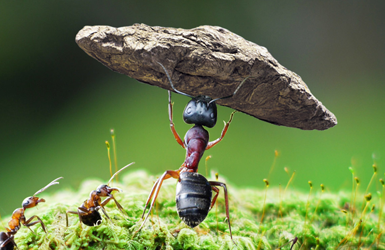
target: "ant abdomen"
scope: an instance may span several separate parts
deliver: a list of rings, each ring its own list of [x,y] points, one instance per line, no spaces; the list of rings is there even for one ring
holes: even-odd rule
[[[192,228],[200,224],[206,217],[210,209],[212,194],[212,190],[211,186],[206,178],[198,173],[194,172],[182,172],[179,179],[176,190],[176,201],[177,211],[179,216],[183,221],[187,225]]]
[[[10,242],[4,246],[0,248],[2,250],[13,250],[15,245],[12,237],[11,239],[9,238],[14,236],[9,236],[8,234],[4,232],[0,232],[0,245],[2,245],[4,241],[8,240]]]
[[[89,213],[90,214],[85,214],[81,216],[80,215],[81,220],[85,225],[90,226],[97,226],[101,224],[102,220],[102,218],[100,214],[97,210],[92,208]]]

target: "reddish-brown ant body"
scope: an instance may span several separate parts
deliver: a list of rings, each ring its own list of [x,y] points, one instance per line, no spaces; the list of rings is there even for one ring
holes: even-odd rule
[[[139,230],[143,227],[154,205],[163,181],[172,177],[178,180],[176,196],[177,211],[180,218],[190,227],[194,227],[200,224],[205,218],[215,203],[219,193],[218,186],[224,187],[225,196],[226,213],[231,239],[232,237],[229,214],[227,187],[225,183],[214,181],[209,181],[203,176],[197,173],[199,162],[205,151],[213,147],[223,139],[231,122],[235,111],[231,114],[230,119],[225,125],[220,137],[213,141],[209,142],[209,134],[203,126],[211,128],[215,126],[217,119],[217,108],[215,102],[220,99],[230,98],[235,95],[247,78],[243,80],[234,92],[230,95],[225,97],[214,99],[202,95],[195,97],[189,95],[175,89],[168,73],[164,66],[158,62],[165,72],[173,90],[178,93],[192,98],[186,107],[183,114],[183,118],[186,123],[194,125],[186,134],[183,142],[175,129],[172,117],[173,115],[172,110],[171,91],[168,91],[169,97],[168,101],[170,128],[175,138],[179,145],[186,149],[186,157],[184,162],[178,170],[167,170],[155,183],[148,197],[142,216],[143,218],[148,205],[152,199],[149,210]],[[212,200],[212,191],[217,192]]]
[[[11,219],[8,223],[8,228],[6,228],[7,232],[0,232],[0,250],[10,250],[14,249],[14,246],[18,247],[17,246],[14,240],[14,235],[17,233],[21,226],[21,224],[28,228],[34,233],[30,227],[38,223],[40,223],[45,233],[47,233],[45,226],[42,220],[36,215],[32,216],[27,220],[25,217],[24,213],[27,208],[31,208],[37,206],[41,202],[45,202],[45,200],[35,196],[44,191],[51,186],[60,183],[56,181],[63,178],[59,177],[51,182],[43,188],[36,192],[33,196],[25,198],[22,203],[22,207],[15,210],[12,215]],[[31,222],[34,218],[36,221]]]
[[[135,163],[130,163],[115,173],[110,179],[107,184],[103,184],[99,186],[96,190],[91,191],[89,199],[85,200],[83,204],[79,207],[78,207],[77,211],[66,211],[66,224],[68,228],[68,213],[75,214],[79,215],[79,221],[83,223],[88,226],[96,226],[101,224],[102,219],[98,210],[101,209],[105,216],[110,220],[111,220],[105,211],[104,207],[110,200],[114,200],[115,203],[119,210],[124,214],[126,214],[122,206],[118,202],[115,198],[112,193],[114,191],[121,191],[119,188],[109,187],[110,182],[112,181],[115,176],[123,170]],[[101,197],[107,197],[102,203]]]

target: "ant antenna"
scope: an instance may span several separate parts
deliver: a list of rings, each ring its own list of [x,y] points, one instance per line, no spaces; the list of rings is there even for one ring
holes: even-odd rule
[[[241,82],[233,93],[234,94],[232,94],[228,96],[223,97],[211,100],[208,104],[208,105],[211,104],[211,103],[221,99],[225,99],[229,98],[233,96],[237,93],[240,88],[249,77],[250,79],[250,76],[247,77]]]
[[[167,76],[169,81],[172,88],[175,92],[186,96],[191,98],[195,98],[192,96],[187,94],[177,90],[178,89],[174,89],[176,88],[174,87],[170,77],[167,71],[163,65],[160,62],[156,62],[162,67],[165,72]]]
[[[60,177],[52,181],[47,185],[35,193],[33,196],[34,197],[40,193],[44,191],[48,188],[53,185],[59,184],[60,183],[56,181],[63,178],[64,177]]]
[[[110,183],[116,175],[126,168],[134,164],[136,162],[133,162],[125,166],[115,173],[110,179],[107,184],[108,186]]]

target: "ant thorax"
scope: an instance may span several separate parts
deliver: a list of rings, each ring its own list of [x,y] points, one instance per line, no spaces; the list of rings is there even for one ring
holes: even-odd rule
[[[193,126],[190,130],[189,129],[185,136],[185,144],[187,145],[186,150],[186,158],[184,164],[188,169],[197,169],[198,167],[199,162],[204,153],[206,148],[209,141],[209,135],[208,131],[201,126],[197,125]]]

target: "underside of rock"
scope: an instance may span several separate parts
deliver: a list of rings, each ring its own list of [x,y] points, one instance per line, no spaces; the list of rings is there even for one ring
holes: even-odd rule
[[[214,26],[202,26],[191,29],[153,27],[142,24],[136,24],[126,27],[116,28],[108,26],[87,26],[78,32],[76,39],[77,44],[88,54],[112,70],[131,77],[141,82],[160,87],[168,90],[172,89],[164,71],[158,62],[162,63],[169,73],[176,89],[193,96],[202,95],[209,96],[214,99],[232,94],[242,80],[249,76],[245,83],[233,97],[217,101],[218,104],[229,107],[257,118],[275,124],[309,130],[315,129],[324,130],[337,124],[336,117],[314,97],[300,76],[281,65],[271,55],[266,48],[251,42],[223,28]]]

